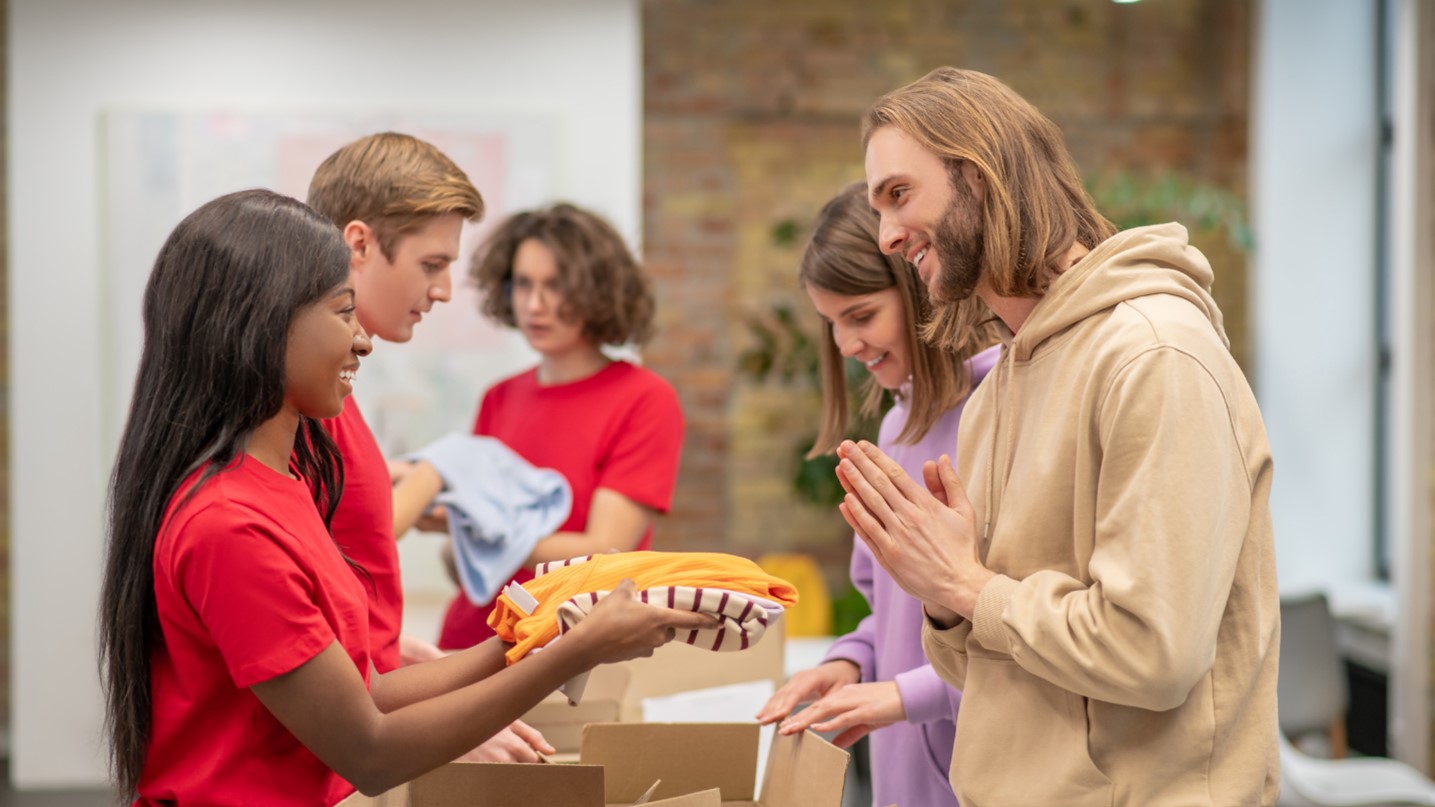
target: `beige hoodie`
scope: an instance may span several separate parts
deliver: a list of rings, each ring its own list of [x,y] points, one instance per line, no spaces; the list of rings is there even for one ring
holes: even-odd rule
[[[958,438],[958,468],[976,511],[981,559],[998,576],[982,589],[972,621],[924,632],[925,651],[943,678],[964,690],[950,777],[964,807],[1273,805],[1278,787],[1276,703],[1279,608],[1268,497],[1273,463],[1255,397],[1230,354],[1210,288],[1213,272],[1178,224],[1127,230],[1107,240],[1058,278],[1005,349],[998,366],[968,402]]]

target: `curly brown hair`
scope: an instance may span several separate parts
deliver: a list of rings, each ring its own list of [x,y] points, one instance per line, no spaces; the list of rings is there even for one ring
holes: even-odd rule
[[[566,322],[582,322],[584,336],[596,345],[645,344],[652,336],[655,305],[651,282],[617,231],[604,218],[566,202],[546,208],[521,212],[501,222],[474,254],[469,275],[481,292],[481,312],[499,324],[516,327],[511,290],[514,257],[521,243],[532,238],[552,250],[557,264],[563,303],[559,314]]]

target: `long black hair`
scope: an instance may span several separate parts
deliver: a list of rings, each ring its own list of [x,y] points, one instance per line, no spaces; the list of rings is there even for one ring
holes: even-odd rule
[[[143,303],[144,343],[129,413],[110,482],[108,543],[100,613],[100,661],[106,699],[106,722],[111,763],[120,796],[128,802],[137,789],[151,728],[150,653],[161,640],[154,589],[153,551],[168,506],[190,474],[203,470],[189,497],[216,472],[242,455],[252,431],[278,413],[283,404],[287,339],[292,319],[300,309],[319,301],[347,278],[350,254],[334,224],[296,200],[265,190],[247,190],[220,197],[199,208],[177,225],[160,250],[145,291]],[[318,422],[302,416],[292,463],[309,485],[327,525],[342,491],[342,465],[333,442]]]

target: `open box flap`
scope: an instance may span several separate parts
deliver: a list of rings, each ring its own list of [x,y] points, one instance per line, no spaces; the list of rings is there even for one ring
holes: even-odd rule
[[[611,723],[590,725],[584,728],[580,761],[586,765],[603,765],[605,773],[605,797],[609,803],[630,804],[639,797],[657,780],[663,780],[652,798],[666,799],[716,788],[724,800],[750,799],[754,793],[759,736],[756,723],[728,724],[666,724]]]
[[[693,793],[644,803],[643,807],[719,807],[723,804],[718,788]],[[610,803],[606,807],[631,807],[625,803]]]
[[[409,806],[414,807],[455,807],[459,805],[480,804],[484,807],[605,807],[603,795],[604,770],[600,767],[583,765],[555,765],[488,763],[453,763],[440,767],[409,783]]]
[[[775,735],[769,755],[759,803],[764,807],[841,807],[846,770],[850,760],[849,753],[832,745],[810,730],[793,735]]]

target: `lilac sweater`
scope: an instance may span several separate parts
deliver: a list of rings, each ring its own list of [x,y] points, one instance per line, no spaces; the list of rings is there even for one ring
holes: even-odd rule
[[[824,660],[845,659],[861,667],[861,682],[896,681],[908,720],[873,732],[870,742],[874,803],[879,807],[895,804],[901,807],[944,807],[958,804],[948,781],[960,693],[942,681],[923,655],[921,637],[924,618],[921,603],[904,592],[876,562],[866,544],[855,539],[850,569],[852,582],[868,601],[873,611],[855,630],[835,641]],[[957,430],[964,403],[943,414],[921,440],[914,444],[895,443],[908,418],[907,402],[899,400],[883,419],[878,445],[920,483],[922,463],[944,453],[955,458]],[[993,368],[1001,349],[995,346],[973,357],[969,364],[974,386]]]

